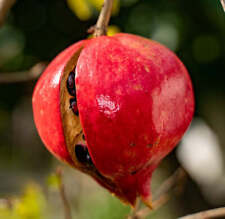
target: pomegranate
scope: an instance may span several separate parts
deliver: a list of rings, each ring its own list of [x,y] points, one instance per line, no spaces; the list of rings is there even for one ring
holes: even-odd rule
[[[68,48],[58,55],[49,65],[38,81],[33,94],[33,105],[34,119],[37,129],[42,140],[50,152],[59,159],[81,171],[90,175],[100,184],[126,203],[134,205],[139,196],[147,206],[151,206],[151,196],[150,183],[153,172],[160,162],[178,143],[191,122],[194,109],[194,100],[191,80],[185,67],[173,52],[157,42],[134,35],[121,33],[112,37],[104,36],[78,42]]]

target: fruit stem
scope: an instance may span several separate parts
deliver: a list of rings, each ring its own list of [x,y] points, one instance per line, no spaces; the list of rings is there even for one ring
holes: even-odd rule
[[[14,4],[15,4],[16,0],[0,0],[0,28],[4,23],[5,19],[9,11]]]
[[[66,195],[65,190],[64,183],[63,185],[62,178],[62,168],[59,166],[56,171],[56,175],[58,179],[59,183],[59,190],[61,198],[63,203],[64,209],[64,215],[65,219],[72,219],[72,216],[70,207],[69,202]]]
[[[106,35],[107,31],[107,27],[110,19],[112,9],[113,1],[114,0],[104,0],[104,4],[103,5],[99,16],[95,27],[94,37],[103,36],[101,35]]]
[[[223,8],[225,12],[225,0],[220,0]]]

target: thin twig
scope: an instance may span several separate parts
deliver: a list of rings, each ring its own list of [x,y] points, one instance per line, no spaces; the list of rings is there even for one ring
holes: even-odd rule
[[[184,169],[180,167],[170,176],[170,177],[166,179],[155,193],[153,198],[153,202],[160,198],[162,195],[168,192],[175,187],[186,177],[186,173]]]
[[[62,181],[62,168],[60,167],[58,167],[56,173],[59,180],[59,188],[60,194],[63,204],[64,207],[64,211],[65,219],[72,219],[71,211],[69,203],[65,193],[65,189],[64,185]]]
[[[220,0],[221,3],[224,10],[225,13],[225,0]]]
[[[129,218],[132,219],[137,219],[144,218],[148,215],[155,210],[156,210],[169,201],[170,198],[169,193],[170,190],[176,188],[179,183],[183,182],[184,178],[186,177],[186,173],[183,168],[181,168],[181,167],[177,169],[173,175],[166,179],[155,193],[153,199],[153,210],[152,210],[147,207],[144,208],[137,211],[133,218]]]
[[[6,209],[4,208],[11,209],[13,205],[12,201],[13,202],[11,199],[7,198],[8,199],[2,198],[0,200],[0,209]]]
[[[104,35],[106,35],[107,29],[108,24],[110,19],[113,3],[113,0],[104,0],[104,3],[102,8],[97,22],[95,28],[94,36],[96,37]]]
[[[17,0],[0,0],[0,27],[2,26],[9,11],[16,1]]]
[[[24,82],[34,80],[38,78],[44,70],[46,68],[47,64],[48,63],[41,62],[33,66],[30,70],[26,71],[19,72],[5,73],[0,73],[0,84],[13,83]]]
[[[205,211],[200,212],[190,215],[178,218],[181,219],[206,219],[223,217],[224,219],[225,215],[225,207],[220,207],[222,208],[213,209]]]

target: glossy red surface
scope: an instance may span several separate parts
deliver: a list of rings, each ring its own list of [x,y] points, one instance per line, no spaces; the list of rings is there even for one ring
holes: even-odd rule
[[[92,159],[98,171],[113,182],[117,188],[111,188],[96,175],[95,179],[103,186],[116,193],[117,196],[133,205],[139,195],[148,205],[151,198],[150,193],[150,184],[152,173],[159,163],[177,144],[188,127],[192,119],[194,108],[194,100],[192,86],[187,70],[174,53],[158,43],[138,36],[127,34],[118,34],[113,37],[102,36],[91,40],[78,42],[62,52],[52,61],[39,80],[35,88],[33,96],[33,104],[34,120],[41,138],[48,149],[59,159],[66,162],[75,167],[66,147],[60,110],[60,82],[65,66],[71,58],[81,47],[85,46],[81,53],[77,64],[76,85],[78,109],[88,148]]]
[[[82,51],[78,60],[76,80],[77,95],[78,107],[81,121],[91,156],[98,170],[104,175],[114,180],[122,190],[130,203],[134,203],[137,195],[141,195],[144,200],[149,199],[150,191],[150,185],[149,181],[153,171],[163,157],[169,153],[177,144],[188,127],[192,119],[194,108],[194,100],[192,86],[187,70],[173,52],[156,42],[132,35],[128,34],[118,34],[113,37],[102,36],[91,40]]]
[[[59,159],[72,165],[72,159],[71,159],[66,147],[65,142],[62,124],[61,118],[60,107],[60,80],[65,66],[70,59],[74,54],[77,51],[82,47],[85,41],[80,41],[66,49],[55,58],[49,65],[39,79],[34,90],[32,101],[33,106],[33,110],[34,120],[39,134],[41,138],[45,145],[51,153]]]

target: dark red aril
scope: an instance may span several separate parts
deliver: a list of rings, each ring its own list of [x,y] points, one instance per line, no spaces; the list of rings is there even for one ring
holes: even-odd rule
[[[73,70],[71,73],[70,71],[70,73],[67,80],[67,89],[70,95],[76,97],[76,93],[75,80],[75,74]]]
[[[77,104],[76,98],[71,98],[70,101],[70,108],[73,110],[74,114],[78,116],[79,114]]]
[[[91,165],[93,164],[93,163],[91,159],[90,155],[86,146],[79,144],[75,146],[75,151],[76,157],[79,162],[84,163]]]

